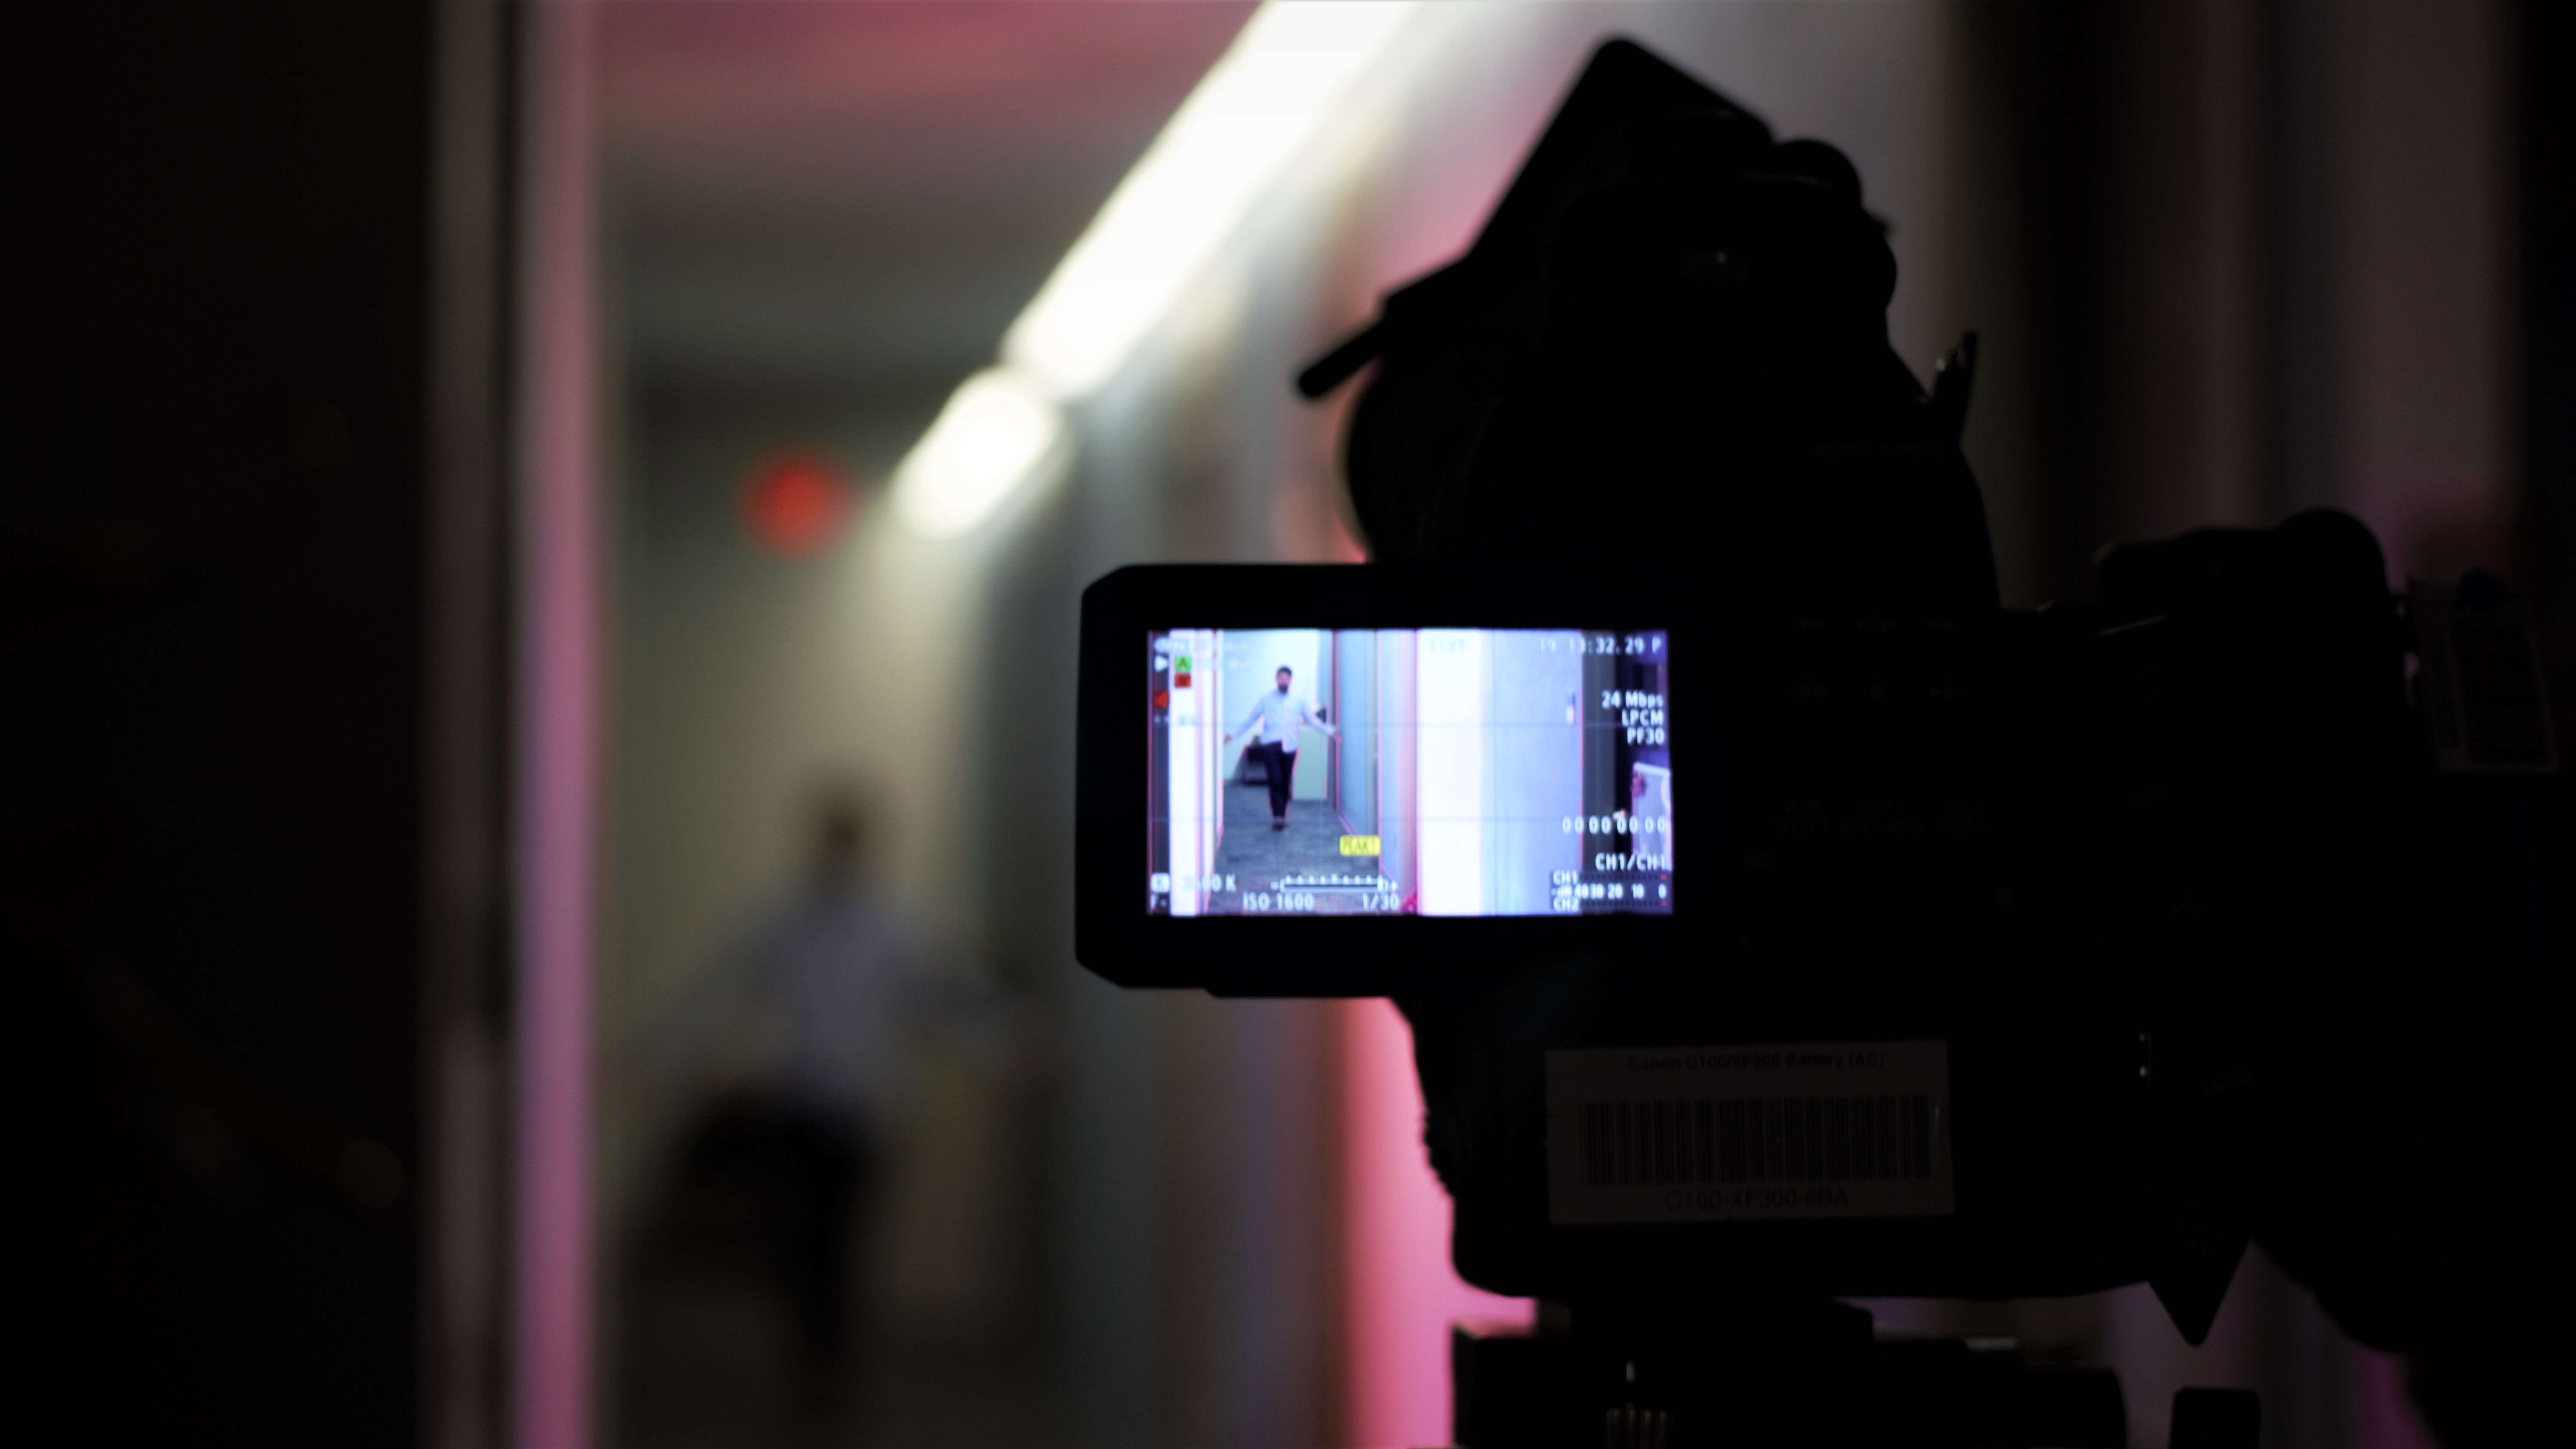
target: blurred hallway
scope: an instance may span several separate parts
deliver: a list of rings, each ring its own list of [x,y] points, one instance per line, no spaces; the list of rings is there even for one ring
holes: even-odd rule
[[[22,731],[6,794],[11,936],[36,1063],[39,1383],[35,1439],[493,1445],[1391,1446],[1446,1433],[1445,1323],[1534,1312],[1459,1283],[1423,1147],[1409,1036],[1389,1005],[1115,991],[1071,960],[1072,711],[1078,590],[1122,563],[1362,560],[1338,458],[1352,390],[1309,406],[1287,379],[1471,237],[1590,47],[1623,32],[1857,165],[1899,265],[1889,340],[1919,376],[1968,328],[1985,350],[1967,433],[2009,606],[2080,594],[2104,543],[2333,504],[2371,523],[2399,579],[2494,563],[2535,604],[2562,708],[2576,670],[2575,21],[2551,0],[1907,0],[1296,7],[1102,0],[881,4],[816,0],[280,0],[220,19],[186,6],[45,9],[19,49],[31,174],[25,461],[6,548]],[[685,1066],[671,1049],[800,873],[811,802],[843,786],[882,797],[884,890],[959,995],[1006,1003],[1010,1032],[910,1032],[840,1410],[799,1409],[789,1312],[722,1220],[680,1252],[655,1237],[691,1122],[764,1049],[756,1029]],[[2175,1384],[2260,1386],[2269,1445],[2418,1449],[2402,1359],[2362,1348],[2258,1253],[2205,1347],[2185,1346],[2145,1288],[2048,1302],[1880,1304],[1886,1325],[2017,1334],[2034,1354],[2130,1374],[2132,1443],[2161,1444]],[[1087,297],[1089,328],[1025,327],[1184,111],[1262,24],[1329,31],[1290,76],[1338,78],[1311,116],[1240,109],[1143,231],[1192,242]],[[1258,784],[1228,786],[1229,870],[1339,859],[1333,806],[1371,778],[1316,742],[1280,835]],[[937,474],[932,438],[978,399],[1023,431],[1024,464],[981,493]]]
[[[790,869],[795,811],[819,780],[864,778],[885,795],[888,886],[967,967],[1025,993],[1057,990],[1059,966],[1013,936],[1045,897],[994,866],[994,846],[1061,808],[1009,795],[995,752],[1044,749],[989,715],[995,581],[1022,568],[1056,501],[1039,498],[977,537],[926,547],[897,522],[887,482],[957,379],[972,370],[1244,19],[1243,7],[635,4],[598,11],[603,239],[621,386],[611,407],[623,440],[614,870],[602,986],[608,1026],[603,1211],[624,1269],[604,1285],[623,1328],[607,1360],[618,1442],[1055,1443],[1078,1437],[1053,1347],[1050,1129],[1027,1081],[933,1040],[916,1044],[873,1237],[848,1409],[817,1423],[794,1412],[777,1302],[720,1250],[674,1261],[648,1241],[693,1088],[656,1068],[652,1038],[727,957],[753,911]],[[786,456],[819,457],[849,500],[838,528],[793,554],[763,544],[745,512],[766,468]]]

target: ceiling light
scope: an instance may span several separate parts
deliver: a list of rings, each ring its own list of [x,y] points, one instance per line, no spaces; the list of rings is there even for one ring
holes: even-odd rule
[[[963,534],[989,515],[1012,493],[1065,462],[1065,422],[1059,405],[1046,389],[1014,368],[991,368],[972,376],[955,391],[927,432],[898,465],[893,482],[893,502],[899,516],[916,531],[936,538]]]
[[[1259,200],[1332,117],[1345,91],[1385,50],[1417,8],[1415,3],[1274,3],[1263,6],[1178,111],[1008,332],[1003,355],[1066,399],[1086,395],[1112,376]]]
[[[1271,2],[1260,9],[1172,118],[1010,329],[1003,345],[1004,365],[970,377],[897,470],[893,497],[898,515],[920,533],[942,538],[969,531],[1016,490],[1070,461],[1063,407],[1104,384],[1166,316],[1254,207],[1320,135],[1350,90],[1422,7],[1410,0],[1348,0],[1344,4]]]

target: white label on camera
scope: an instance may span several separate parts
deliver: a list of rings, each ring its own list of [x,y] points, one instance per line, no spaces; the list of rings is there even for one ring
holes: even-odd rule
[[[1547,1052],[1547,1142],[1551,1223],[1557,1225],[1938,1215],[1953,1213],[1946,1042],[1894,1042],[1565,1050]]]

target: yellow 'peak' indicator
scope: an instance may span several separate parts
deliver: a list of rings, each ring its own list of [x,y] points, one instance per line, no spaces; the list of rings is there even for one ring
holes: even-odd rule
[[[1340,854],[1346,857],[1359,856],[1377,856],[1381,854],[1380,836],[1372,835],[1342,835],[1339,842]]]

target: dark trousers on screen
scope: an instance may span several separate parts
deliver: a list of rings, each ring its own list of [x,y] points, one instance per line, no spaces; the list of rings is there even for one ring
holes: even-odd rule
[[[1269,803],[1274,819],[1285,819],[1298,753],[1278,743],[1256,743],[1251,748],[1267,770]]]

